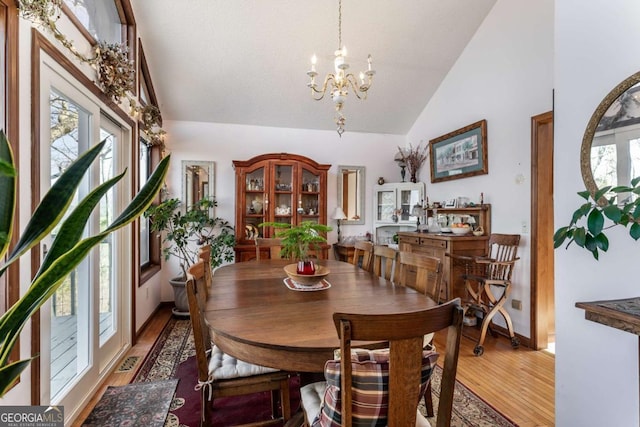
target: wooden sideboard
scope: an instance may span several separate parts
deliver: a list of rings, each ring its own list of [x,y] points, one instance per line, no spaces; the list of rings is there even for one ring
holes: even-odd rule
[[[448,233],[434,233],[398,232],[400,250],[416,252],[439,258],[443,267],[443,284],[440,300],[445,301],[459,297],[464,299],[466,295],[464,282],[461,277],[464,272],[464,265],[449,255],[481,256],[487,253],[489,235],[477,236],[472,235],[458,236]]]
[[[353,257],[355,250],[355,246],[352,244],[338,243],[334,243],[333,248],[336,260],[346,262],[350,262]]]

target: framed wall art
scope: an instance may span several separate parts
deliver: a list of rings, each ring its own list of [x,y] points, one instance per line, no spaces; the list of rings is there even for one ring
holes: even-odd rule
[[[433,183],[484,174],[488,174],[487,137],[487,125],[486,120],[482,120],[434,139],[430,140],[431,182]]]

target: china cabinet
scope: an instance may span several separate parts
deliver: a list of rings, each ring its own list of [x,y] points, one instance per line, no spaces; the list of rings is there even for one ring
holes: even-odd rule
[[[392,243],[392,236],[399,231],[404,231],[415,230],[418,217],[412,214],[413,208],[417,205],[422,207],[425,197],[425,184],[420,182],[416,183],[401,182],[403,183],[388,183],[374,186],[374,199],[373,213],[374,217],[375,241],[376,244],[388,244]]]
[[[296,225],[304,221],[312,221],[327,225],[327,172],[331,165],[318,163],[311,159],[300,155],[285,153],[262,154],[245,161],[233,160],[236,176],[236,242],[235,253],[237,262],[255,259],[255,249],[254,238],[259,237],[274,237],[274,230],[269,227],[262,228],[257,225],[266,222],[278,222]],[[326,259],[328,249],[324,248],[318,256]]]

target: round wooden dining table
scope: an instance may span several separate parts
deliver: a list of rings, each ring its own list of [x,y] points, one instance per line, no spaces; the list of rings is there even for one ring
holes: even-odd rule
[[[284,283],[286,275],[282,267],[292,262],[285,260],[256,260],[223,266],[215,271],[206,306],[206,318],[210,325],[214,342],[225,352],[237,358],[253,363],[284,370],[302,372],[322,372],[326,361],[333,358],[334,349],[339,348],[340,344],[332,316],[336,312],[376,314],[390,314],[416,311],[435,306],[435,302],[426,296],[411,289],[395,285],[349,263],[331,260],[321,260],[317,262],[331,270],[326,279],[330,287],[322,290],[308,291],[298,291],[290,289]],[[361,343],[369,347],[381,346],[386,343]]]

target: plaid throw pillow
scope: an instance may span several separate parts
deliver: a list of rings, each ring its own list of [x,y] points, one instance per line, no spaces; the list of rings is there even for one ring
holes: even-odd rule
[[[389,349],[374,350],[358,349],[352,349],[351,359],[352,365],[352,414],[354,427],[367,426],[387,426],[388,399]],[[341,427],[340,360],[331,360],[325,364],[325,375],[327,386],[322,406],[319,414],[313,422],[311,427]],[[438,353],[431,350],[423,350],[420,391],[419,398],[423,396],[438,358]]]

